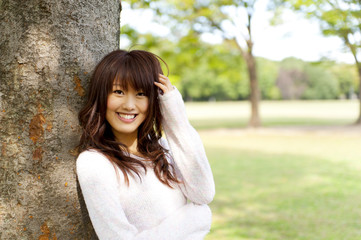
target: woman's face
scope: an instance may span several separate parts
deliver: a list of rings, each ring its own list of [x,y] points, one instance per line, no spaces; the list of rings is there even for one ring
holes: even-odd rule
[[[146,119],[149,102],[148,97],[142,91],[138,91],[134,89],[130,86],[128,86],[128,90],[123,89],[120,85],[114,83],[112,91],[108,96],[107,100],[106,119],[110,125],[112,129],[113,133],[118,141],[121,141],[122,138],[127,138],[137,136],[138,128],[141,124]]]

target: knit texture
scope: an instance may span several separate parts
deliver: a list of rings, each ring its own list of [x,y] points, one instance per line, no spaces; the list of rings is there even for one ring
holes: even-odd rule
[[[151,167],[147,167],[147,172],[141,171],[141,180],[136,176],[129,175],[129,187],[125,182],[122,172],[114,167],[112,163],[101,153],[95,150],[88,150],[81,153],[77,160],[77,175],[91,220],[95,230],[100,240],[136,240],[200,240],[209,232],[211,224],[211,211],[207,204],[211,202],[215,193],[215,189],[213,177],[200,137],[188,121],[183,101],[179,91],[175,89],[159,97],[163,119],[163,127],[167,139],[162,138],[160,144],[171,152],[167,160],[174,165],[178,179],[182,180],[184,184],[173,184],[173,189],[160,182]],[[136,155],[131,156],[143,160]]]

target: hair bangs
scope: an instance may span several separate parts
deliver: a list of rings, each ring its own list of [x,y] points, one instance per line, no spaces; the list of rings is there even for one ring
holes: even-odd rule
[[[129,87],[133,88],[137,91],[143,91],[147,96],[154,95],[150,92],[153,92],[155,88],[154,82],[157,80],[159,74],[157,70],[159,69],[153,67],[156,64],[155,59],[148,59],[140,58],[135,54],[131,51],[119,64],[113,81],[113,85],[119,85],[123,89],[127,91]]]

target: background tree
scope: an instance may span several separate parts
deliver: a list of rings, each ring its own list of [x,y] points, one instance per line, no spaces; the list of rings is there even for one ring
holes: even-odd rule
[[[333,75],[328,71],[326,71],[319,66],[315,66],[308,63],[305,67],[305,74],[307,78],[307,87],[305,91],[300,98],[305,99],[334,99],[338,98],[339,92],[339,85],[337,80],[334,75]]]
[[[276,100],[281,99],[281,94],[280,90],[277,86],[276,83],[279,70],[279,67],[280,63],[263,58],[259,57],[256,58],[257,66],[257,74],[259,81],[260,88],[262,99]]]
[[[249,86],[247,65],[240,54],[234,41],[228,40],[219,43],[211,43],[206,39],[210,32],[220,35],[227,34],[210,27],[205,18],[201,13],[207,16],[212,13],[214,6],[210,6],[208,10],[202,7],[205,3],[200,4],[196,1],[189,3],[175,1],[159,0],[149,2],[137,1],[133,3],[135,14],[153,14],[154,29],[148,28],[147,33],[141,33],[127,25],[123,26],[123,39],[130,44],[124,48],[133,46],[148,49],[163,57],[169,65],[173,82],[179,89],[186,100],[200,101],[211,100],[242,100],[248,98],[250,93]],[[280,62],[270,60],[256,56],[257,74],[262,99],[320,99],[353,98],[358,91],[359,86],[357,78],[357,71],[352,69],[351,65],[337,63],[324,58],[316,62],[307,62],[297,59],[288,58]],[[231,28],[226,20],[217,16],[215,22],[220,22],[220,26],[229,32]],[[170,34],[165,34],[161,27],[156,26],[156,18],[170,29]],[[232,15],[234,10],[230,6],[226,13]],[[197,10],[193,10],[191,4],[195,3]],[[202,20],[205,24],[199,24]]]
[[[160,37],[149,33],[142,34],[133,29],[128,26],[123,26],[123,39],[129,43],[125,48],[129,48],[133,45],[138,48],[144,48],[157,54],[163,58],[169,66],[172,82],[180,91],[184,99],[188,101],[229,100],[242,100],[248,98],[249,94],[249,86],[245,64],[243,59],[239,57],[239,53],[235,52],[233,46],[226,43],[216,44],[212,44],[202,41],[196,32],[188,32],[186,36],[182,36],[178,39],[169,39],[164,37]],[[125,35],[128,39],[124,39]]]
[[[340,97],[339,82],[336,76],[327,68],[318,63],[310,63],[294,58],[285,58],[280,64],[280,69],[277,81],[277,85],[281,92],[283,99],[336,99]]]
[[[283,99],[289,100],[300,99],[304,93],[307,88],[307,78],[306,74],[304,70],[305,63],[301,60],[293,58],[285,58],[280,64],[280,68],[277,79],[276,83],[281,93]]]
[[[148,7],[155,10],[161,21],[172,27],[172,32],[174,36],[187,35],[189,32],[196,33],[200,36],[203,33],[212,33],[220,35],[236,49],[245,60],[247,67],[250,88],[249,97],[251,104],[251,115],[249,123],[250,126],[256,127],[261,125],[261,121],[259,113],[259,107],[260,93],[257,72],[256,61],[253,54],[252,23],[256,0],[223,0],[219,1],[209,0],[204,1],[194,0],[188,1],[160,1],[144,2],[140,3],[136,1],[131,1],[133,7]]]
[[[0,112],[1,119],[0,132],[1,147],[0,188],[0,239],[91,239],[91,226],[86,215],[82,214],[78,198],[76,181],[74,149],[78,141],[80,130],[78,126],[77,113],[84,100],[85,91],[91,70],[104,54],[117,48],[119,44],[119,21],[120,5],[118,1],[103,1],[87,0],[79,1],[57,0],[27,1],[5,0],[0,2],[0,95],[1,99]]]
[[[337,36],[342,39],[345,45],[353,55],[358,73],[359,85],[359,99],[360,103],[359,110],[359,115],[356,121],[357,124],[361,124],[361,61],[360,57],[361,53],[361,4],[360,0],[318,0],[314,1],[304,0],[282,0],[281,3],[284,7],[291,7],[295,10],[304,14],[308,17],[317,19],[320,23],[323,34],[328,35]]]
[[[324,62],[321,64],[326,66],[322,66],[327,69],[334,75],[338,82],[339,88],[339,97],[342,98],[352,99],[356,97],[356,93],[358,89],[359,84],[357,71],[354,65],[348,64],[337,64],[334,62]]]

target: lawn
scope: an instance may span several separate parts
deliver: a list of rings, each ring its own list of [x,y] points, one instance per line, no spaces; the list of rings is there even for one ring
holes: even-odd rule
[[[361,127],[341,126],[353,122],[357,114],[357,105],[353,102],[307,102],[303,107],[301,101],[296,104],[270,102],[268,109],[264,103],[263,113],[264,121],[271,123],[260,129],[239,128],[235,125],[230,128],[221,121],[222,114],[231,121],[233,117],[246,121],[246,116],[239,113],[232,115],[230,110],[239,108],[240,103],[222,104],[211,107],[210,103],[198,103],[186,104],[189,117],[196,126],[203,140],[213,171],[216,184],[216,196],[211,205],[213,216],[212,230],[205,240],[226,240],[230,239],[253,240],[353,240],[361,240]],[[310,123],[296,124],[307,118]],[[216,119],[206,119],[214,115]],[[272,119],[282,119],[272,123]],[[355,114],[351,111],[356,106]],[[282,114],[277,116],[277,111]],[[204,113],[203,118],[200,111]]]
[[[206,239],[211,240],[229,239],[306,240],[320,240],[361,239],[361,161],[361,134],[341,133],[306,131],[302,130],[298,132],[253,130],[224,130],[222,131],[206,131],[200,132],[213,170],[216,183],[216,196],[211,206],[213,213],[213,220],[212,231]]]
[[[260,114],[264,126],[278,126],[299,125],[307,126],[314,125],[341,125],[353,123],[358,115],[359,104],[357,100],[350,101],[341,101],[330,100],[326,101],[262,101],[260,104]],[[187,112],[192,125],[198,129],[206,129],[223,127],[230,128],[239,128],[247,125],[250,114],[250,107],[247,101],[237,102],[192,102],[186,103]]]

